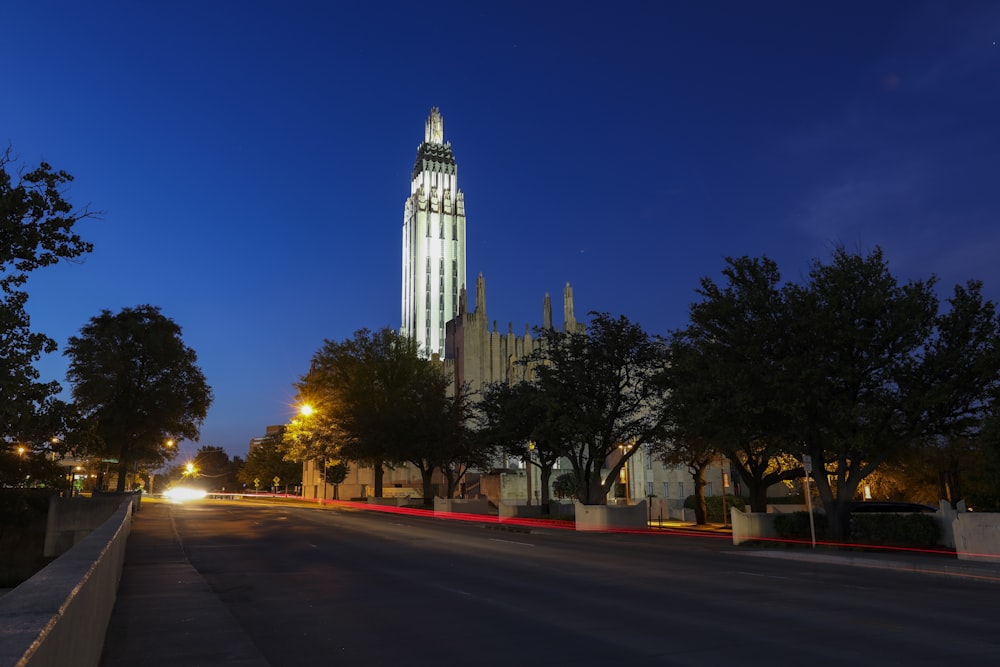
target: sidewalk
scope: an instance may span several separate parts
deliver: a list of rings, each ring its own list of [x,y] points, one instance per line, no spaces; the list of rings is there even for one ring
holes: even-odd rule
[[[110,667],[142,665],[146,667],[176,667],[180,665],[224,664],[245,667],[265,667],[269,665],[232,615],[186,558],[172,524],[169,504],[144,498],[140,511],[135,515],[127,545],[122,577],[106,636],[101,666]]]
[[[955,554],[916,550],[886,549],[862,550],[819,544],[813,549],[808,543],[795,546],[782,545],[771,548],[766,546],[756,547],[741,547],[737,554],[767,558],[819,562],[859,567],[908,571],[916,573],[963,577],[1000,584],[1000,557],[994,561],[960,560]],[[719,524],[699,525],[677,521],[650,524],[654,530],[691,532],[715,536],[732,535],[731,526]]]

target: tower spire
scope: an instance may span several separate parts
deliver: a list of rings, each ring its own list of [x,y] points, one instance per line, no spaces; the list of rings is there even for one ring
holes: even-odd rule
[[[575,333],[577,329],[575,316],[574,314],[573,293],[569,282],[567,282],[564,291],[564,331],[571,333]]]
[[[443,118],[439,111],[438,107],[432,107],[428,118],[425,124],[425,143],[439,144],[443,144]]]

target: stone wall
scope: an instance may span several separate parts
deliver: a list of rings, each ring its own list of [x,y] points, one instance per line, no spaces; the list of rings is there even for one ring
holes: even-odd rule
[[[963,560],[979,561],[1000,564],[1000,513],[965,512],[957,514],[953,523],[953,531],[958,559]]]
[[[586,505],[576,502],[575,507],[576,529],[580,531],[596,531],[622,529],[648,529],[647,504],[644,500],[636,504],[627,506],[593,505]]]
[[[99,664],[108,623],[114,606],[123,565],[127,538],[131,528],[132,502],[119,500],[120,506],[102,525],[31,578],[0,599],[0,665],[17,665],[21,667],[63,667],[67,665],[82,667],[95,667]]]

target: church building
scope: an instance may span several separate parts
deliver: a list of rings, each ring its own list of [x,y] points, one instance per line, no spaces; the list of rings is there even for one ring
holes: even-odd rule
[[[529,325],[518,335],[509,322],[503,331],[487,315],[485,278],[479,273],[475,286],[475,305],[470,305],[466,285],[466,221],[464,196],[458,185],[457,165],[451,144],[444,141],[443,116],[435,106],[425,122],[424,141],[419,145],[411,177],[410,193],[405,202],[402,230],[401,334],[417,339],[422,356],[439,361],[458,387],[467,386],[473,399],[490,383],[501,382],[513,384],[530,378],[531,368],[517,362],[533,352],[540,343]],[[683,504],[686,474],[682,469],[667,469],[644,450],[629,461],[627,478],[623,477],[626,500],[662,494],[662,509],[673,509]],[[353,464],[346,480],[337,486],[326,485],[316,461],[306,461],[303,470],[303,496],[315,498],[363,498],[369,495],[373,478],[372,469]],[[528,502],[537,500],[540,481],[536,467],[510,462],[515,468],[501,475],[502,481],[488,491],[485,474],[482,483],[469,484],[470,493],[485,493],[493,502]],[[420,495],[420,474],[408,463],[385,471],[382,503],[397,499],[401,502]],[[572,287],[567,282],[563,292],[563,332],[585,332],[585,325],[575,319]],[[547,293],[541,303],[541,329],[554,329],[551,299]],[[442,482],[439,471],[435,473],[435,482]]]

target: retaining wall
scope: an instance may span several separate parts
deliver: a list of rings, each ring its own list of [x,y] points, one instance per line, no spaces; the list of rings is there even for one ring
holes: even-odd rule
[[[99,664],[108,623],[113,609],[121,576],[127,539],[131,526],[133,499],[119,500],[119,506],[107,520],[78,543],[32,577],[0,599],[0,665],[16,665],[20,667],[64,667],[68,665],[83,667],[95,667]]]
[[[490,507],[488,499],[484,497],[473,499],[463,499],[434,497],[434,513],[455,513],[488,515],[493,513]]]
[[[575,522],[577,531],[596,531],[618,529],[648,529],[647,502],[643,501],[633,505],[624,506],[596,505],[585,505],[576,501],[575,506]]]
[[[123,503],[123,495],[102,495],[90,497],[66,497],[52,496],[49,504],[44,551],[44,556],[50,558],[59,556],[87,537],[92,532],[103,524]],[[134,503],[133,508],[137,508],[141,496],[129,494],[125,496]]]
[[[1000,513],[965,512],[957,515],[953,523],[953,531],[958,559],[963,560],[979,561],[1000,564]]]

